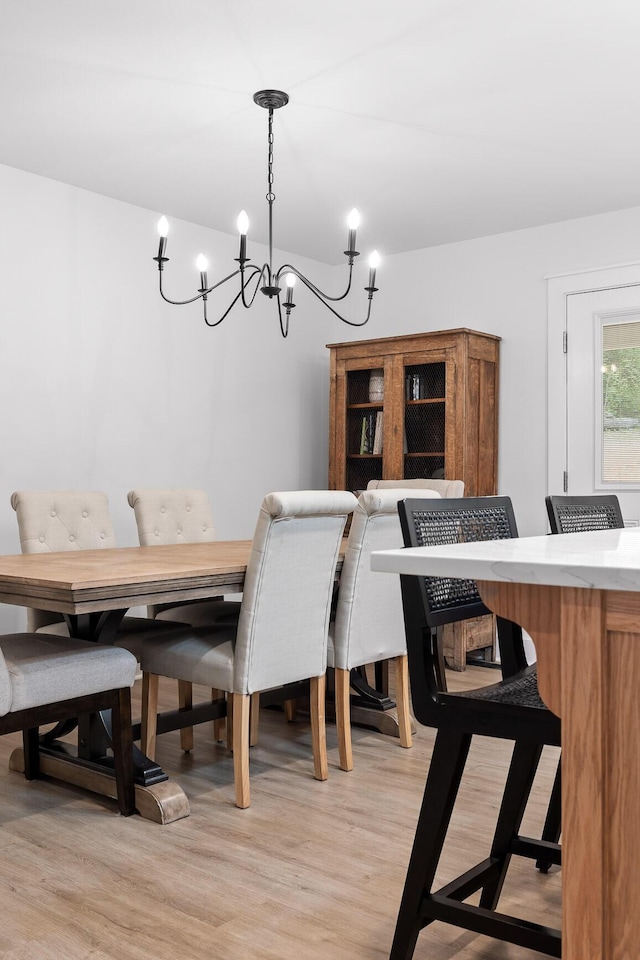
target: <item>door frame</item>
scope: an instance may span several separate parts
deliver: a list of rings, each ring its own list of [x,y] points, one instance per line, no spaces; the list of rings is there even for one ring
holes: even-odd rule
[[[567,348],[567,322],[570,297],[640,284],[640,260],[626,263],[589,269],[578,272],[545,277],[548,287],[547,350],[547,494],[561,494],[565,493],[565,479],[568,460]]]

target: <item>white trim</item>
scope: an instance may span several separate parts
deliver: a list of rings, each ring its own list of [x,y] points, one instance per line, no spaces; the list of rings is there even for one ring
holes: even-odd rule
[[[590,273],[617,269],[632,266],[640,265],[640,260],[636,260],[599,267],[585,268],[579,271],[573,271],[560,273],[549,275],[545,275],[543,279],[548,280],[574,276],[582,276]]]
[[[562,494],[564,473],[567,463],[567,409],[566,386],[566,355],[563,351],[563,337],[567,331],[567,300],[570,296],[631,285],[640,284],[640,260],[603,268],[589,268],[577,273],[564,274],[546,278],[548,283],[547,368],[547,494]]]

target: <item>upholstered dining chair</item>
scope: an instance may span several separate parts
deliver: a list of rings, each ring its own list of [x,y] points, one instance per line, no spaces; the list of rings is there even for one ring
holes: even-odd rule
[[[151,546],[169,544],[208,542],[215,540],[215,530],[210,502],[205,490],[189,488],[137,488],[130,491],[126,497],[134,512],[140,546]],[[236,618],[239,614],[239,602],[229,601],[223,602],[221,597],[201,601],[197,600],[186,603],[164,604],[148,608],[149,617],[188,624],[192,626],[209,625],[212,621],[227,617]]]
[[[237,806],[244,808],[250,805],[249,772],[249,706],[251,694],[309,679],[315,779],[327,779],[324,701],[328,635],[334,579],[346,519],[356,506],[355,496],[345,491],[295,491],[272,493],[263,498],[246,573],[240,615],[237,623],[180,630],[166,638],[143,646],[141,664],[147,680],[143,712],[143,750],[153,757],[158,677],[163,676],[195,682],[231,693],[235,792]]]
[[[16,512],[22,553],[26,554],[116,547],[115,533],[110,515],[107,494],[97,491],[15,491],[11,497],[11,504]],[[159,622],[147,617],[124,616],[119,625],[114,643],[132,652],[139,659],[138,644],[143,636],[156,637],[173,629],[178,624]],[[27,626],[29,630],[69,637],[68,626],[61,614],[39,609],[27,609]],[[191,702],[188,694],[179,686],[179,707],[186,708]],[[190,749],[189,732],[192,728],[185,728],[185,732],[181,732],[181,742],[186,750]]]
[[[130,491],[127,496],[128,502],[134,511],[140,545],[145,546],[213,541],[215,537],[214,522],[209,498],[205,490],[190,488],[137,488]],[[153,605],[147,608],[148,615],[160,621],[177,622],[194,626],[206,626],[219,620],[237,620],[240,609],[239,601],[225,601],[222,596],[209,599],[171,604]],[[180,708],[190,708],[193,702],[192,684],[187,681],[178,680]],[[193,727],[183,727],[180,732],[181,748],[188,752],[194,748]],[[214,720],[214,739],[221,739],[225,720]],[[220,691],[212,690],[212,700],[220,697]]]
[[[111,709],[113,751],[117,797],[120,811],[125,816],[131,815],[135,810],[130,694],[137,670],[137,659],[125,649],[71,638],[34,633],[19,633],[0,637],[0,735],[23,731],[25,776],[29,781],[39,777],[38,727],[102,710]]]
[[[395,691],[400,744],[408,749],[412,744],[406,648],[402,604],[399,580],[394,577],[382,578],[370,569],[371,551],[401,547],[403,542],[398,513],[398,500],[413,494],[429,499],[439,499],[440,495],[433,490],[379,489],[362,492],[353,514],[340,580],[335,619],[331,624],[328,649],[328,663],[335,671],[335,706],[340,768],[347,771],[353,768],[350,710],[351,670],[384,660],[392,660],[395,668]]]
[[[389,960],[411,960],[420,930],[437,920],[559,957],[561,953],[561,931],[498,912],[497,907],[509,864],[514,855],[560,863],[560,845],[520,835],[520,827],[544,745],[560,746],[560,720],[545,705],[538,694],[536,665],[527,665],[520,627],[497,617],[500,648],[506,661],[501,682],[455,694],[442,690],[437,680],[437,632],[444,623],[473,618],[487,611],[473,581],[443,577],[401,576],[412,701],[417,721],[437,731]],[[435,891],[434,882],[472,740],[477,735],[514,742],[511,760],[489,856]],[[511,503],[505,496],[431,501],[405,500],[398,504],[405,546],[412,547],[484,540],[507,539],[518,536]],[[464,902],[479,890],[479,906]]]
[[[370,480],[367,486],[367,490],[382,489],[401,488],[414,490],[423,489],[429,489],[438,493],[441,498],[459,498],[464,496],[464,490],[465,486],[463,480],[428,479],[426,478],[422,479],[402,480]]]

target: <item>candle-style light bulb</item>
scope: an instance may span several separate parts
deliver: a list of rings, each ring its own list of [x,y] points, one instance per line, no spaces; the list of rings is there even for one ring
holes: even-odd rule
[[[206,258],[202,253],[197,257],[196,266],[200,273],[200,290],[206,290],[208,286],[207,279],[208,262]]]
[[[285,275],[285,282],[287,290],[287,297],[285,301],[285,306],[289,309],[295,306],[293,299],[293,292],[296,281],[296,275],[290,272]]]
[[[166,216],[162,215],[158,222],[157,227],[160,239],[159,241],[158,258],[163,258],[166,246],[168,231],[169,233],[169,223]],[[162,263],[159,263],[159,267],[162,268]]]
[[[369,258],[369,268],[370,266],[368,285],[367,289],[371,291],[375,288],[376,270],[380,262],[380,257],[377,251],[374,249]]]
[[[360,220],[360,216],[356,208],[353,208],[350,213],[347,219],[348,227],[349,228],[347,249],[344,253],[351,259],[359,254],[358,253],[355,248],[356,236],[356,231],[359,225]]]
[[[242,235],[246,235],[248,232],[249,224],[249,220],[246,211],[242,210],[238,216],[237,220],[237,224],[238,232]]]
[[[241,265],[241,266],[247,258],[246,255],[246,238],[249,226],[249,220],[246,212],[242,210],[237,219],[237,228],[240,235],[240,247],[238,259]]]

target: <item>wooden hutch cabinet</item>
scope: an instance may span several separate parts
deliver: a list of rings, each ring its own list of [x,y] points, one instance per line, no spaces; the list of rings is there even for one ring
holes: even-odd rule
[[[493,495],[497,492],[497,421],[499,337],[466,329],[458,329],[330,345],[329,487],[333,489],[364,490],[371,479],[411,479],[436,477],[464,480],[466,496]]]
[[[425,333],[328,345],[330,355],[329,486],[334,489],[365,490],[369,480],[435,478],[464,480],[466,497],[497,494],[497,434],[499,337],[464,328]],[[464,624],[450,625],[445,640],[445,654],[450,664],[463,670],[467,650],[493,646],[491,621],[486,617],[486,630],[470,629]]]

